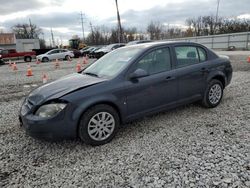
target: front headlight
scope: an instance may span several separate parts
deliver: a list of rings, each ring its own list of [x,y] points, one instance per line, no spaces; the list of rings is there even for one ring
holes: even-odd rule
[[[35,115],[40,117],[49,118],[54,116],[65,108],[67,104],[65,103],[53,103],[51,104],[46,104],[42,106],[36,111]]]

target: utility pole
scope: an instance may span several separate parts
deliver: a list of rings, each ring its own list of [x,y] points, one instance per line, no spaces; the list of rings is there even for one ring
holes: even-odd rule
[[[30,30],[30,34],[29,38],[33,39],[34,38],[33,33],[32,24],[31,23],[31,19],[29,17],[29,24]]]
[[[216,25],[218,21],[218,16],[219,8],[220,0],[217,0],[217,4],[216,17]]]
[[[90,23],[91,35],[92,41],[90,41],[94,44],[95,43],[94,39],[95,41],[94,31],[92,23],[90,21],[89,25]]]
[[[81,22],[80,20],[82,28],[82,31],[83,43],[85,39],[84,32],[84,24],[83,26],[84,22],[83,20],[84,20],[83,16],[85,15],[81,12],[83,11],[80,12],[80,16]]]
[[[118,39],[119,43],[123,42],[122,31],[121,23],[120,18],[119,9],[118,8],[118,4],[117,0],[115,0],[116,4],[117,13],[118,27]]]
[[[53,32],[51,27],[51,33],[52,43],[52,47],[55,47],[55,42]]]

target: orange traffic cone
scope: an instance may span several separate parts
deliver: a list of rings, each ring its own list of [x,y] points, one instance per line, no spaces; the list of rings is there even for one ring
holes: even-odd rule
[[[76,66],[76,72],[80,72],[81,70],[81,64],[78,62]]]
[[[47,74],[43,73],[42,80],[43,84],[47,83],[48,79],[48,78]]]
[[[56,69],[60,67],[60,65],[58,59],[56,59],[55,63],[55,67]]]
[[[29,76],[33,76],[32,70],[29,64],[28,67],[27,71],[26,76],[31,77]]]
[[[248,56],[247,61],[249,64],[250,62],[250,56]]]
[[[17,71],[18,69],[16,64],[15,61],[12,65],[12,69],[13,71]]]

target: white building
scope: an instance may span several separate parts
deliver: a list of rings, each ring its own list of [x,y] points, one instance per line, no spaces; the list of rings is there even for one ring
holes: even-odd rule
[[[39,39],[16,39],[15,34],[13,33],[0,33],[0,49],[16,49],[17,52],[30,51],[32,51],[32,49],[40,49],[40,46]]]

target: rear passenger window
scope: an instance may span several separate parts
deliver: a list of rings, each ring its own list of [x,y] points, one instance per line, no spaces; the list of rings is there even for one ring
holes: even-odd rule
[[[200,62],[203,62],[207,60],[207,57],[206,52],[203,48],[197,47],[200,59]]]
[[[178,46],[180,47],[175,47],[175,51],[177,60],[177,68],[182,67],[194,64],[199,63],[199,56],[196,47],[190,46]]]

